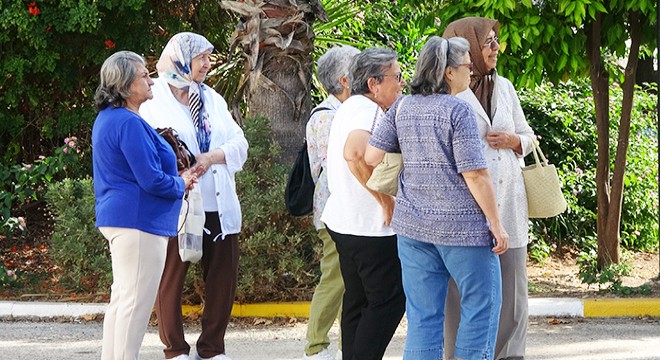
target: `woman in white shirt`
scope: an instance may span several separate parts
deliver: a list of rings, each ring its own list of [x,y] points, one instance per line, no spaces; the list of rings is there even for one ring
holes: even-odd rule
[[[144,103],[140,109],[142,115],[153,128],[173,127],[195,156],[196,163],[193,168],[200,175],[199,184],[206,218],[201,265],[205,287],[204,298],[205,306],[201,319],[202,331],[196,345],[196,359],[229,359],[225,354],[224,338],[234,300],[237,278],[239,252],[238,237],[241,227],[241,208],[235,188],[235,173],[241,170],[247,158],[248,145],[242,130],[231,117],[224,99],[214,90],[203,83],[210,68],[209,57],[213,48],[212,44],[202,36],[194,33],[180,33],[173,36],[165,47],[157,64],[159,78],[153,80],[153,100]],[[189,262],[182,262],[179,256],[177,238],[173,237],[169,241],[167,258],[156,303],[156,309],[161,340],[166,347],[164,351],[166,358],[188,359],[190,347],[184,337],[181,307],[181,295]]]
[[[405,296],[402,288],[400,263],[397,253],[397,238],[389,225],[394,207],[394,197],[369,190],[366,183],[373,169],[364,161],[364,155],[369,138],[376,122],[401,94],[402,80],[396,53],[389,49],[369,48],[354,57],[349,70],[352,96],[341,104],[332,122],[327,149],[327,177],[330,194],[321,217],[337,248],[345,289],[341,319],[342,343],[342,355],[344,359],[381,359],[405,311]]]

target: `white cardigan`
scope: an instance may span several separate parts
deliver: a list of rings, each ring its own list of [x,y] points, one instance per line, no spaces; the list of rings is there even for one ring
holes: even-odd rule
[[[247,159],[248,144],[242,130],[236,123],[229,112],[225,101],[217,92],[205,85],[201,85],[205,101],[204,105],[209,115],[211,130],[210,150],[223,149],[225,156],[226,164],[213,164],[204,176],[212,176],[215,187],[215,194],[203,194],[203,201],[213,201],[212,196],[217,204],[217,208],[222,230],[222,240],[226,235],[239,233],[241,228],[241,207],[236,192],[235,173],[241,170],[243,165]],[[153,99],[145,102],[140,108],[140,115],[154,128],[172,127],[195,155],[200,153],[196,138],[196,133],[190,116],[176,99],[164,79],[156,78],[152,87]]]
[[[483,144],[483,152],[488,164],[488,169],[496,191],[497,205],[502,223],[510,238],[510,248],[518,248],[526,246],[529,241],[528,230],[528,214],[526,194],[521,169],[521,158],[528,154],[532,151],[532,141],[533,131],[527,122],[514,88],[509,80],[496,74],[494,86],[494,92],[497,109],[493,117],[492,123],[474,93],[469,89],[456,95],[470,104],[476,115],[479,129],[480,138]],[[489,146],[486,140],[486,134],[491,131],[506,131],[517,134],[520,138],[523,154],[518,156],[512,149],[495,149]]]

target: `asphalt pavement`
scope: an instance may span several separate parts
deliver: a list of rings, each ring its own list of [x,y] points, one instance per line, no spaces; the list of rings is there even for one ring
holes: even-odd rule
[[[526,360],[660,360],[660,318],[579,318],[531,317],[529,327]],[[78,320],[38,322],[0,320],[0,360],[21,360],[100,359],[102,325],[99,321],[83,322]],[[227,354],[234,360],[284,360],[301,359],[304,345],[306,321],[296,321],[291,323],[249,326],[233,323],[229,327],[226,338]],[[150,327],[144,339],[140,359],[145,360],[164,359],[156,328]],[[385,355],[384,360],[401,359],[406,333],[405,319],[398,329]],[[187,341],[193,345],[199,334],[198,327],[186,328]],[[330,350],[334,355],[339,327],[335,324],[330,333],[332,344]]]

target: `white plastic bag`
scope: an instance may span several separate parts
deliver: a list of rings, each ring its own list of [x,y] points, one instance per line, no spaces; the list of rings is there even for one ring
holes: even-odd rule
[[[190,190],[184,197],[181,211],[179,217],[178,230],[179,228],[178,239],[179,254],[183,262],[197,262],[201,259],[203,252],[203,248],[202,244],[205,219],[205,214],[203,210],[203,206],[200,192],[195,190]]]

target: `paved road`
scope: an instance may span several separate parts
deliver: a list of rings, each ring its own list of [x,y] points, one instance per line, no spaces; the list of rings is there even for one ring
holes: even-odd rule
[[[528,360],[652,360],[660,360],[660,319],[562,319],[532,318],[529,326]],[[24,322],[0,321],[0,360],[20,360],[99,359],[102,333],[102,325],[96,322],[84,323]],[[231,324],[226,337],[228,354],[235,360],[285,360],[300,359],[304,345],[305,321],[291,324],[247,327],[243,325]],[[162,348],[155,328],[150,327],[144,341],[141,356],[142,360],[163,359]],[[405,338],[406,326],[405,321],[399,327],[385,357],[386,360],[400,359]],[[199,333],[199,329],[188,328],[188,342],[193,344]],[[331,330],[331,339],[336,342],[337,334],[337,324]],[[333,354],[337,347],[331,346]]]

